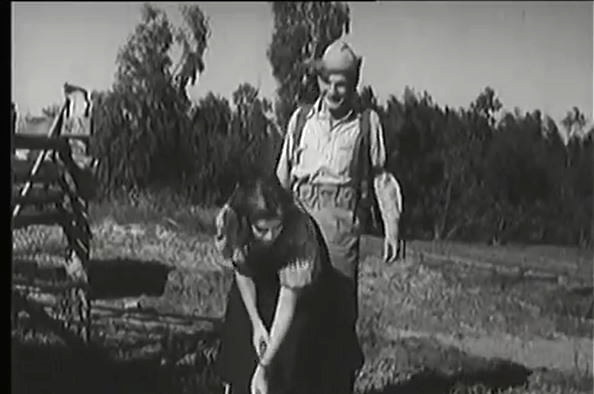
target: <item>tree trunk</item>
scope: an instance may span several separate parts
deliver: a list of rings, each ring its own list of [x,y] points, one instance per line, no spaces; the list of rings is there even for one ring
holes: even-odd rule
[[[451,198],[453,183],[449,177],[447,182],[448,182],[446,190],[446,199],[445,203],[440,220],[439,221],[439,226],[437,230],[439,233],[437,239],[441,239],[446,228],[448,216],[451,204]]]

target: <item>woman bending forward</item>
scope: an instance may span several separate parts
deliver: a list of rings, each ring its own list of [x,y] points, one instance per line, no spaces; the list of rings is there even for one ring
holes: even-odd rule
[[[237,186],[227,203],[218,214],[216,244],[222,255],[233,263],[235,278],[229,293],[222,339],[222,348],[217,364],[220,375],[230,385],[232,394],[312,394],[349,393],[353,374],[364,362],[356,335],[348,321],[348,295],[342,294],[344,287],[338,284],[339,277],[332,268],[322,236],[314,221],[281,186],[276,177],[265,178],[257,177]]]

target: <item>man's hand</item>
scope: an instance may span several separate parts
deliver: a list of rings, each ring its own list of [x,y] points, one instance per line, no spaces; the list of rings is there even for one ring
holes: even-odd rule
[[[250,389],[251,394],[269,394],[268,388],[268,384],[265,369],[260,365],[258,365],[251,380]]]
[[[269,334],[266,329],[263,323],[260,321],[253,325],[253,345],[257,355],[260,359],[263,355],[269,342]]]
[[[388,172],[384,171],[374,177],[374,189],[376,194],[379,207],[384,225],[384,232],[385,236],[384,243],[384,259],[386,263],[390,264],[396,261],[399,255],[398,246],[399,221],[402,210],[402,197],[400,191],[400,187],[394,176]]]
[[[384,260],[387,264],[391,264],[395,262],[398,258],[398,236],[390,235],[387,231],[384,240]]]

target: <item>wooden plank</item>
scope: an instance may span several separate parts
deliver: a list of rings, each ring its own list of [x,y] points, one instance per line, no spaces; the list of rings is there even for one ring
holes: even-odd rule
[[[65,120],[61,133],[62,136],[67,137],[88,137],[91,133],[91,118],[82,116],[74,116]]]
[[[77,192],[76,195],[78,195],[78,190],[80,190],[81,176],[82,169],[76,164],[73,158],[70,151],[66,152],[62,152],[58,155],[58,159],[61,164],[66,168],[71,178],[74,187]]]
[[[68,143],[65,139],[47,136],[48,135],[20,134],[15,134],[14,139],[14,147],[17,149],[42,150],[53,150],[62,151],[67,149]]]
[[[60,190],[49,190],[46,192],[43,190],[35,189],[34,193],[32,189],[26,196],[16,195],[13,194],[13,202],[17,204],[24,205],[28,205],[55,204],[61,202],[64,198],[65,193]]]
[[[514,275],[518,278],[546,280],[553,281],[557,281],[562,274],[549,272],[543,270],[533,269],[528,267],[514,266],[507,266],[495,263],[485,262],[457,257],[448,256],[434,253],[420,252],[421,263],[428,265],[435,263],[439,265],[452,264],[459,264],[481,269],[488,270],[495,272],[498,274],[507,274]]]
[[[61,138],[68,141],[75,140],[79,140],[85,142],[89,142],[91,137],[92,136],[88,135],[84,134],[85,135],[77,134],[64,134],[59,137]]]
[[[63,192],[63,188],[60,187],[56,181],[56,185],[49,185],[41,183],[34,183],[29,190],[28,195],[32,195],[40,197],[48,194],[48,192],[55,192],[59,191]],[[16,183],[12,185],[11,191],[13,200],[18,196],[22,196],[23,184]]]
[[[119,308],[105,305],[95,302],[92,308],[94,313],[98,316],[116,318],[124,318],[129,321],[135,321],[139,323],[152,322],[158,324],[194,325],[198,325],[209,324],[217,328],[222,322],[222,318],[208,316],[186,315],[171,313],[162,313],[152,310],[145,310],[141,309],[135,310]]]
[[[69,155],[60,155],[58,160],[65,168],[64,174],[65,176],[60,179],[60,183],[64,189],[68,191],[73,206],[80,206],[81,210],[86,217],[86,205],[89,197],[95,193],[97,187],[96,184],[96,179],[91,170],[87,168],[85,169],[79,167]]]
[[[62,326],[62,324],[57,320],[49,316],[45,310],[43,305],[29,299],[19,292],[13,290],[12,297],[14,303],[18,308],[26,311],[30,316],[32,320],[47,328],[61,337],[68,346],[75,350],[87,349],[91,350],[85,340],[80,338]]]
[[[14,289],[23,291],[29,293],[40,293],[59,294],[65,291],[77,288],[88,290],[89,288],[89,284],[82,281],[62,281],[60,282],[44,281],[38,279],[34,279],[33,282],[25,278],[13,277],[12,280],[12,286]]]
[[[13,230],[14,229],[25,227],[32,225],[55,225],[57,224],[62,225],[65,219],[63,214],[58,211],[54,209],[45,212],[37,213],[32,212],[30,213],[21,213],[12,219]]]
[[[33,169],[37,156],[42,151],[30,151],[30,156],[26,159],[21,159],[17,157],[11,157],[11,171],[16,172],[29,172]],[[55,166],[57,164],[52,160],[47,158],[39,165],[42,167],[48,163]]]
[[[48,134],[49,138],[59,135],[62,128],[63,122],[67,109],[67,100],[62,106],[60,112],[55,118]],[[46,157],[47,151],[43,150],[37,157],[31,171],[31,176],[34,176],[38,171],[41,164]],[[22,207],[18,204],[13,207],[12,216],[13,218],[17,217]],[[32,186],[32,182],[28,181],[21,192],[23,196],[27,194],[29,190]],[[70,146],[66,143],[65,146],[67,148]]]
[[[62,213],[65,219],[62,224],[64,232],[66,233],[68,240],[69,246],[76,254],[81,261],[84,269],[86,269],[90,254],[90,247],[89,242],[86,241],[87,237],[86,233],[71,223],[72,216],[67,217],[68,213]]]
[[[32,176],[32,168],[24,163],[20,163],[12,167],[11,172],[13,186],[30,181],[33,183],[38,183],[47,181],[47,183],[56,183],[59,177],[65,170],[65,168],[56,163],[48,161],[44,161],[40,165],[36,173]],[[29,188],[31,189],[33,185]]]
[[[44,165],[42,169],[40,169],[33,175],[29,172],[12,172],[12,180],[13,184],[19,184],[28,182],[35,183],[40,183],[49,184],[56,183],[64,170],[55,165]],[[52,164],[47,162],[43,164]],[[30,185],[29,189],[32,187]]]
[[[11,147],[11,154],[14,155],[15,153],[14,140],[14,136],[16,132],[17,124],[17,113],[15,104],[12,101],[11,106],[11,135],[10,139]]]

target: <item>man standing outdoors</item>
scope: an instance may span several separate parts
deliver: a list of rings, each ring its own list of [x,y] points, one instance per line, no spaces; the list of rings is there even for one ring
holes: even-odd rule
[[[364,182],[369,179],[369,192],[375,192],[384,224],[384,260],[390,264],[398,258],[398,221],[401,209],[400,193],[395,178],[384,169],[386,158],[383,133],[378,114],[371,110],[359,111],[356,102],[362,58],[356,55],[350,46],[341,39],[333,43],[326,49],[322,58],[314,63],[320,89],[320,95],[313,105],[298,108],[290,118],[277,168],[277,175],[282,185],[293,192],[317,222],[327,243],[333,268],[339,272],[351,298],[343,304],[349,309],[350,323],[355,330],[358,313],[357,289],[358,284],[359,246],[362,225],[361,206],[365,192]],[[350,379],[351,388],[344,390],[352,392],[354,375]]]

